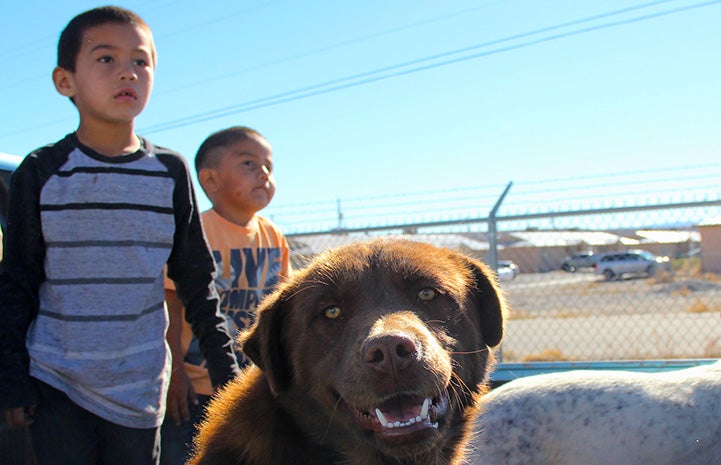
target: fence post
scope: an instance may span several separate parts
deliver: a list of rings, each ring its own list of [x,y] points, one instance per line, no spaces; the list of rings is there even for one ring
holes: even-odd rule
[[[489,245],[488,264],[492,267],[494,271],[498,270],[497,236],[496,218],[496,214],[512,185],[510,181],[492,209],[488,217],[488,241]],[[498,347],[496,354],[497,360],[500,364],[503,360],[503,347],[502,345]]]
[[[510,189],[513,183],[510,181],[492,209],[488,217],[488,240],[489,246],[488,263],[496,272],[498,268],[497,237],[496,216],[497,212]]]
[[[339,231],[343,230],[343,215],[341,207],[341,202],[340,198],[337,198],[337,222],[338,220],[337,228]]]

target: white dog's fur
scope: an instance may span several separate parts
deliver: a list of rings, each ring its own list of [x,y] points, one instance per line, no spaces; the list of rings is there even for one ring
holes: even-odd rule
[[[492,391],[484,399],[485,411],[477,421],[477,433],[471,445],[472,450],[468,463],[475,465],[708,465],[721,464],[721,361],[712,364],[661,373],[644,373],[617,371],[574,371],[526,377],[512,381]]]

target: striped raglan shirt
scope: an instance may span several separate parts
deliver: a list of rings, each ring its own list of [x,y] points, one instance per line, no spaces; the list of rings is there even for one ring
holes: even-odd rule
[[[72,134],[57,143],[30,154],[15,173],[11,186],[11,207],[0,281],[0,324],[0,352],[0,368],[5,382],[0,382],[0,396],[5,407],[27,405],[27,394],[21,390],[28,374],[66,393],[76,404],[113,423],[136,428],[157,427],[163,420],[171,357],[164,338],[168,322],[164,302],[163,266],[167,263],[168,273],[176,282],[179,296],[190,310],[186,315],[213,360],[216,386],[238,373],[213,284],[214,264],[200,226],[198,212],[186,163],[178,154],[143,141],[143,148],[136,153],[109,158],[84,147]],[[18,334],[27,329],[26,351],[18,346]],[[4,379],[7,372],[16,382]],[[10,360],[1,360],[7,352]]]

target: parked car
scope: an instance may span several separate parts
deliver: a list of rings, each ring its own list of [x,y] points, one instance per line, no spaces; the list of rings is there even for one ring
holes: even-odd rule
[[[574,272],[581,268],[593,268],[595,264],[596,260],[596,256],[592,251],[587,252],[579,253],[569,257],[566,257],[563,262],[561,268],[568,272]]]
[[[0,151],[0,227],[4,228],[6,223],[6,219],[8,204],[8,190],[12,173],[22,160],[22,157],[14,155],[2,153]]]
[[[659,268],[667,268],[670,262],[669,257],[663,256],[657,256],[645,250],[628,250],[630,251],[611,252],[598,255],[594,268],[596,273],[603,275],[606,280],[610,280],[616,278],[620,279],[624,274],[645,274],[649,276],[653,276]]]
[[[498,260],[498,266],[497,273],[500,280],[512,280],[520,273],[520,269],[518,267],[513,261],[509,260]]]

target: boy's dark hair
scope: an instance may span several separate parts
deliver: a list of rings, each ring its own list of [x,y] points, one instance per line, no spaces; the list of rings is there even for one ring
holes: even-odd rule
[[[234,126],[214,133],[207,137],[200,147],[195,157],[195,164],[196,172],[199,173],[201,169],[215,166],[218,158],[211,155],[218,148],[226,147],[234,143],[250,139],[259,139],[262,141],[267,141],[260,133],[251,128],[243,126]]]
[[[76,16],[70,21],[62,32],[58,43],[57,58],[57,66],[65,69],[71,72],[75,72],[77,56],[81,48],[83,37],[86,31],[91,28],[108,23],[115,23],[136,25],[146,30],[150,35],[151,31],[147,23],[139,16],[131,11],[117,6],[105,6],[89,10]],[[153,46],[152,54],[153,62],[156,60],[155,51]]]

